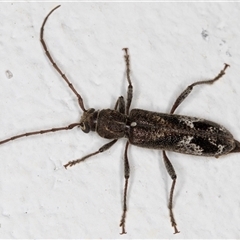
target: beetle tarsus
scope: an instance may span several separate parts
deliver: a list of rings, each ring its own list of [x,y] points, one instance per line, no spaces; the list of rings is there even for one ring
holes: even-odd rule
[[[174,234],[180,233],[180,231],[178,231],[177,227],[175,226],[177,225],[173,226],[174,228],[174,232],[175,230]]]
[[[126,234],[128,233],[125,231],[125,224],[126,212],[124,212],[122,216],[122,218],[120,222],[120,227],[122,227],[122,232],[120,233],[121,235]]]

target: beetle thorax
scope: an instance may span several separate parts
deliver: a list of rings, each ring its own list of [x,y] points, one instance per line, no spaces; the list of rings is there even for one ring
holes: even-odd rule
[[[127,115],[123,114],[118,111],[109,109],[103,109],[98,112],[97,120],[96,125],[96,131],[98,135],[104,138],[111,139],[116,139],[121,138],[126,136],[126,132],[127,124],[126,126],[127,120]]]

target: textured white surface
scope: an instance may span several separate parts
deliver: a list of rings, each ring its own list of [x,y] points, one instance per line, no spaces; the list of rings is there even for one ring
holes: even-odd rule
[[[240,199],[239,195],[240,183],[240,154],[233,154],[217,159],[183,155],[172,153],[168,154],[176,170],[178,177],[174,199],[174,210],[180,234],[174,235],[168,216],[167,201],[171,182],[164,168],[160,152],[131,146],[129,153],[131,176],[126,227],[128,234],[123,236],[119,235],[120,230],[118,226],[122,211],[121,207],[123,186],[123,158],[124,140],[121,140],[107,152],[67,170],[62,167],[64,163],[96,150],[107,141],[94,134],[85,134],[77,129],[21,139],[0,146],[0,238],[181,238],[240,238]],[[224,77],[212,86],[197,87],[176,113],[201,117],[220,123],[230,130],[236,139],[240,140],[240,24],[240,3],[62,3],[61,7],[50,18],[46,27],[45,38],[50,50],[57,62],[84,98],[86,107],[93,107],[97,109],[113,107],[118,96],[126,93],[125,69],[122,48],[126,46],[130,49],[134,95],[132,107],[161,112],[168,112],[177,95],[188,85],[195,81],[214,77],[222,68],[225,62],[231,65]],[[81,115],[76,99],[63,81],[50,65],[39,42],[39,31],[44,17],[58,3],[1,3],[0,14],[0,135],[1,139],[28,131],[60,126],[78,121]],[[14,75],[8,79],[7,69]]]

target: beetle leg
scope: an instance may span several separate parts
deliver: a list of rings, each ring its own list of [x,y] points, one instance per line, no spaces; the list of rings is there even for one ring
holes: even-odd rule
[[[176,182],[177,176],[173,167],[173,166],[167,156],[165,151],[163,151],[163,157],[165,165],[166,168],[168,173],[172,179],[173,180],[170,192],[169,204],[168,206],[170,213],[170,219],[175,232],[174,233],[174,234],[179,233],[178,228],[177,230],[177,225],[175,220],[172,208],[173,208],[173,194]]]
[[[191,92],[193,88],[194,87],[198,85],[205,84],[211,84],[220,79],[225,73],[225,70],[231,65],[225,64],[224,68],[222,69],[218,75],[214,78],[209,80],[199,81],[192,84],[187,87],[179,96],[176,100],[171,109],[170,113],[173,114],[176,109],[185,99]]]
[[[128,158],[127,153],[128,148],[129,144],[129,140],[126,144],[125,148],[124,159],[124,175],[125,179],[124,194],[123,208],[123,212],[120,223],[120,227],[122,227],[122,231],[121,234],[126,234],[125,228],[125,224],[127,208],[127,202],[126,204],[127,199],[127,195],[128,181],[130,174],[130,170]]]
[[[123,97],[124,96],[120,96],[117,101],[115,105],[114,110],[116,110],[123,114],[125,114],[125,101]]]
[[[98,154],[103,152],[107,150],[111,147],[116,143],[118,139],[115,139],[111,141],[104,145],[100,148],[99,149],[99,150],[93,153],[89,154],[85,156],[80,159],[75,160],[71,161],[70,161],[66,164],[63,166],[66,168],[70,166],[70,167],[83,161],[90,157]]]
[[[129,111],[133,95],[133,88],[130,77],[130,62],[128,52],[128,48],[123,48],[124,52],[125,50],[125,54],[124,58],[125,56],[126,67],[126,71],[128,83],[129,84],[128,87],[127,96],[126,111],[126,115],[129,115]]]

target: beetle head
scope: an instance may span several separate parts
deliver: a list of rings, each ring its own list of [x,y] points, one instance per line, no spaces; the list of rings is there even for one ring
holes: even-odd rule
[[[91,108],[83,112],[83,114],[80,121],[80,126],[82,131],[86,133],[88,133],[90,131],[95,131],[96,127],[96,126],[98,111],[95,111],[95,109]]]

